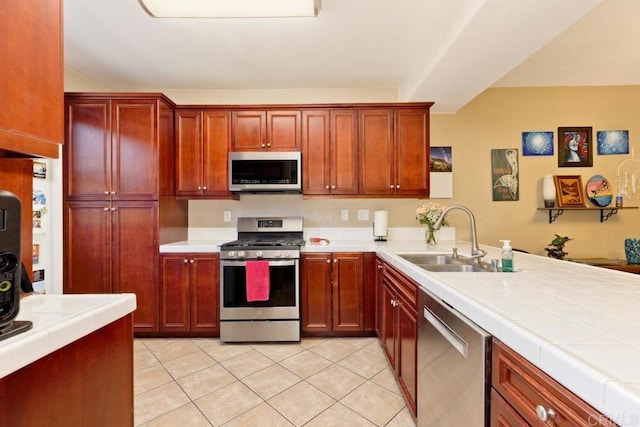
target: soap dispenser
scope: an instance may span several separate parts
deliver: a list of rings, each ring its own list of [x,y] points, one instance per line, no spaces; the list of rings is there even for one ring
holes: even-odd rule
[[[503,244],[501,256],[502,264],[502,272],[514,272],[514,267],[513,263],[514,257],[513,251],[510,245],[511,240],[500,240]]]

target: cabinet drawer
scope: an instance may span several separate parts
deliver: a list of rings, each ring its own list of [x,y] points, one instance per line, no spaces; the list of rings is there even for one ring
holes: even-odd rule
[[[499,341],[494,338],[492,352],[492,385],[511,406],[531,425],[570,426],[616,426],[611,421],[546,374]],[[536,412],[537,406],[548,412],[551,408],[555,414],[553,418],[543,422]]]
[[[400,294],[410,303],[415,307],[417,307],[418,285],[396,270],[388,264],[386,264],[384,273],[386,277],[397,289]]]

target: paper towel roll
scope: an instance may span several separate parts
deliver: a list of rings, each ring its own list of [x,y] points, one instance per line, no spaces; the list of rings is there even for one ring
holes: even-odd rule
[[[373,232],[374,237],[386,237],[388,234],[388,211],[380,210],[382,211],[374,211]]]

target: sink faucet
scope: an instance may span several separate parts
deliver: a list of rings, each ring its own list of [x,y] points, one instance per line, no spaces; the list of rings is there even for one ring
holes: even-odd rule
[[[451,205],[444,209],[441,215],[436,221],[432,227],[437,230],[440,229],[447,213],[452,210],[457,209],[461,210],[467,213],[469,217],[470,221],[472,238],[472,245],[471,258],[474,263],[479,263],[481,258],[487,254],[487,252],[479,248],[477,240],[475,221],[474,215],[472,213],[469,209],[463,206],[459,205]]]

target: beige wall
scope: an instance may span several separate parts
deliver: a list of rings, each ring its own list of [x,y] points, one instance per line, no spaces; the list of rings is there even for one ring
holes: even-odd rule
[[[599,223],[599,211],[566,212],[552,224],[548,223],[548,212],[536,210],[541,204],[541,179],[545,174],[568,175],[581,175],[584,182],[595,174],[603,175],[616,183],[618,165],[630,156],[617,155],[598,156],[594,147],[594,166],[590,168],[557,168],[557,147],[554,155],[541,157],[522,156],[521,135],[523,131],[543,130],[556,132],[558,126],[592,126],[594,139],[598,130],[629,129],[631,148],[638,148],[640,144],[634,137],[640,134],[640,87],[497,88],[487,90],[454,115],[432,115],[431,142],[433,146],[452,146],[454,163],[454,198],[438,200],[444,204],[463,204],[475,213],[480,243],[499,246],[498,239],[512,239],[514,247],[545,255],[544,248],[556,234],[569,236],[573,239],[565,248],[570,257],[624,257],[623,241],[627,237],[640,237],[640,210],[624,210],[604,223]],[[190,201],[189,225],[193,227],[232,227],[237,217],[242,215],[281,214],[304,215],[307,227],[371,227],[371,221],[357,221],[357,209],[368,209],[371,217],[374,210],[385,209],[390,212],[389,227],[415,227],[414,209],[424,201],[416,199],[304,199],[300,196],[282,195],[274,196],[245,195],[238,201]],[[303,89],[286,91],[211,91],[197,92],[160,90],[179,104],[249,103],[381,102],[396,102],[396,91],[385,89],[364,91],[351,89]],[[518,148],[520,155],[520,200],[515,202],[492,202],[491,190],[490,152],[492,148]],[[461,211],[453,211],[448,219],[457,229],[457,237],[466,240],[470,238],[468,220]],[[65,79],[65,89],[70,91],[101,89],[70,73]],[[232,223],[223,222],[223,210],[232,210]],[[342,221],[339,214],[342,209],[349,209],[350,221]]]

